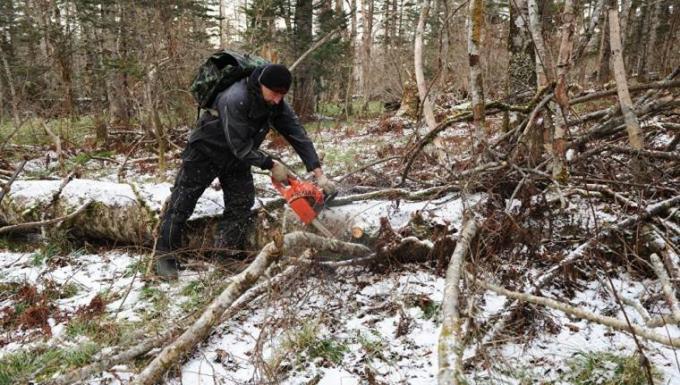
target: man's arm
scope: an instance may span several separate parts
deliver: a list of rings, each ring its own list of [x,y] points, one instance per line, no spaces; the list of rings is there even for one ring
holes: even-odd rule
[[[217,109],[225,135],[227,146],[235,157],[253,166],[256,166],[266,170],[273,168],[273,162],[272,158],[260,151],[254,148],[252,126],[247,117],[247,99],[230,89],[226,92],[221,93],[216,104]]]
[[[282,101],[281,111],[276,113],[272,118],[272,124],[277,131],[288,141],[306,166],[307,171],[313,171],[317,179],[322,173],[320,160],[312,142],[309,138],[303,127],[300,123],[298,117],[286,102]]]

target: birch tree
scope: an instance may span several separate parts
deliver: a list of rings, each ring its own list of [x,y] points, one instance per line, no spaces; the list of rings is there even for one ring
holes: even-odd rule
[[[484,27],[484,4],[482,0],[470,0],[468,10],[467,33],[467,42],[470,80],[469,84],[471,99],[471,105],[474,119],[473,124],[475,135],[475,140],[477,144],[482,143],[485,126],[485,106],[483,84],[483,78],[480,57],[480,51],[482,35],[482,31]]]
[[[622,52],[619,23],[618,22],[618,11],[611,8],[608,12],[610,22],[609,27],[612,54],[611,61],[611,68],[616,80],[617,93],[622,113],[624,117],[629,140],[632,147],[639,150],[644,148],[640,126],[638,120],[633,110],[633,106],[626,79],[626,74]]]
[[[555,179],[559,181],[565,181],[568,177],[568,172],[565,165],[565,158],[567,123],[569,116],[569,100],[567,82],[567,74],[569,69],[573,38],[575,28],[574,21],[574,5],[573,0],[566,0],[562,14],[561,38],[557,66],[557,76],[555,90],[555,99],[559,106],[559,110],[555,115],[555,130],[553,140],[553,163],[552,174]]]
[[[421,7],[420,14],[416,30],[415,44],[414,49],[414,58],[416,81],[421,105],[422,105],[425,121],[429,129],[430,130],[434,129],[436,125],[431,99],[429,95],[423,70],[423,37],[425,28],[425,24],[429,14],[430,6],[430,0],[423,0],[421,3]]]

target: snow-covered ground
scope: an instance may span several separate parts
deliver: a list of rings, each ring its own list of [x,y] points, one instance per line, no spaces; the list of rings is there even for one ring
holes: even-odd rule
[[[345,267],[332,271],[316,265],[300,267],[296,277],[264,294],[214,330],[209,338],[165,382],[172,385],[253,384],[265,383],[342,385],[365,384],[435,384],[438,365],[437,347],[444,280],[430,263],[391,266],[382,272],[359,267]],[[148,330],[148,336],[172,324],[197,308],[191,304],[207,295],[201,285],[215,284],[219,266],[204,262],[181,272],[179,282],[143,282],[148,255],[137,249],[112,249],[97,253],[81,251],[62,253],[39,249],[29,252],[0,251],[0,284],[6,292],[0,294],[0,320],[5,319],[18,300],[10,291],[25,285],[44,291],[59,288],[47,321],[48,329],[3,326],[0,342],[0,360],[18,352],[42,346],[78,346],[90,341],[91,336],[70,329],[79,312],[99,296],[106,299],[106,306],[97,320],[127,325],[124,332]],[[466,369],[469,384],[570,384],[570,364],[575,357],[602,352],[631,357],[638,349],[632,336],[549,309],[539,308],[527,315],[541,313],[533,336],[516,335]],[[142,197],[156,213],[170,192],[171,170],[162,183],[142,173],[129,172],[127,184],[116,184],[116,170],[91,168],[86,175],[98,181],[73,180],[61,195],[78,205],[103,190],[107,193],[95,198],[121,206]],[[465,203],[457,193],[428,201],[366,201],[335,208],[363,221],[372,232],[382,216],[388,218],[393,228],[401,228],[416,211],[431,221],[459,229],[463,207],[476,203],[481,196],[469,196]],[[321,152],[325,154],[328,174],[337,176],[376,159],[389,156],[389,146],[405,144],[407,136],[393,133],[372,135],[369,129],[359,133],[363,146],[356,147],[356,136],[346,138],[317,131],[313,136]],[[542,294],[602,314],[640,324],[644,323],[637,310],[625,305],[625,315],[614,298],[605,278],[575,282],[569,295],[556,288],[546,288]],[[666,308],[658,281],[629,274],[621,267],[612,279],[619,295],[646,302],[648,309]],[[645,354],[659,374],[660,384],[680,384],[680,368],[676,350],[639,338]],[[595,206],[570,196],[561,208],[582,228],[620,219],[605,207]],[[61,181],[38,185],[31,181],[17,181],[12,187],[13,197],[42,203],[49,200]],[[508,304],[504,297],[488,292],[478,297],[477,324],[483,324]],[[83,382],[89,385],[126,384],[137,368],[121,365]],[[213,186],[202,197],[193,217],[218,215],[223,210],[222,193]],[[275,196],[267,175],[255,174],[259,205]],[[654,328],[657,334],[680,338],[680,329],[675,325]],[[298,169],[302,166],[289,148],[276,151]],[[459,126],[448,131],[444,139],[468,136],[467,130]],[[614,375],[615,366],[601,368],[597,384]],[[339,185],[342,195],[356,187],[347,181]],[[510,204],[512,214],[524,209],[519,200]],[[37,171],[45,167],[34,160],[27,169]],[[468,359],[477,349],[473,344],[463,354]],[[377,179],[387,163],[374,167]],[[99,343],[101,352],[108,349]]]

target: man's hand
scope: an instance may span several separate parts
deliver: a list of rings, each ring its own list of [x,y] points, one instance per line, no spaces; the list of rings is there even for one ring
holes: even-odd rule
[[[289,172],[288,171],[284,165],[278,161],[274,160],[273,162],[273,166],[270,171],[271,171],[271,175],[273,179],[277,182],[282,183],[287,181],[288,179]]]
[[[337,190],[335,184],[330,180],[323,174],[320,175],[316,177],[317,184],[324,192],[327,196],[330,195],[334,194]]]

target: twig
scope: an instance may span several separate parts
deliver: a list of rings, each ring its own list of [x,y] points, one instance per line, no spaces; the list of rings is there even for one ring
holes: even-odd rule
[[[341,177],[336,179],[336,180],[339,184],[341,182],[348,177],[356,173],[361,172],[367,169],[382,163],[397,159],[402,158],[402,156],[395,156],[387,158],[386,158],[375,161],[361,167],[349,172]]]
[[[59,165],[61,171],[64,171],[64,163],[63,154],[60,137],[53,132],[43,120],[40,120],[41,124],[47,133],[54,142],[57,153]]]
[[[527,293],[523,293],[509,290],[475,278],[469,275],[469,278],[474,281],[477,285],[501,295],[514,299],[518,301],[527,302],[552,308],[577,317],[608,326],[621,331],[627,332],[632,329],[638,336],[669,346],[676,347],[680,347],[680,338],[674,338],[660,335],[652,331],[634,324],[629,325],[625,322],[615,318],[596,314],[586,311],[580,308],[565,304],[556,300]]]
[[[25,230],[48,225],[65,221],[72,219],[81,213],[89,207],[92,202],[93,201],[89,201],[84,204],[80,206],[77,210],[65,216],[48,220],[33,222],[23,223],[19,224],[0,227],[0,234],[5,233],[11,232],[19,230]]]
[[[606,275],[614,296],[614,297],[622,312],[626,323],[632,336],[639,354],[641,363],[643,364],[649,385],[654,385],[653,380],[651,368],[649,360],[645,354],[643,349],[637,337],[636,331],[633,325],[630,321],[623,305],[618,295],[618,293],[610,276],[606,271]]]
[[[331,31],[323,37],[316,42],[296,60],[293,64],[289,66],[289,69],[292,73],[298,65],[312,52],[317,49],[322,45],[332,38],[336,33],[343,29],[343,24]]]
[[[629,91],[638,91],[652,89],[663,89],[680,87],[680,80],[662,80],[660,81],[629,86]],[[570,100],[570,105],[578,104],[610,96],[614,96],[617,92],[616,88],[613,88],[577,97]]]
[[[27,161],[25,158],[19,165],[10,178],[8,182],[4,185],[0,191],[0,204],[4,197],[10,190],[11,186],[22,171]]]

